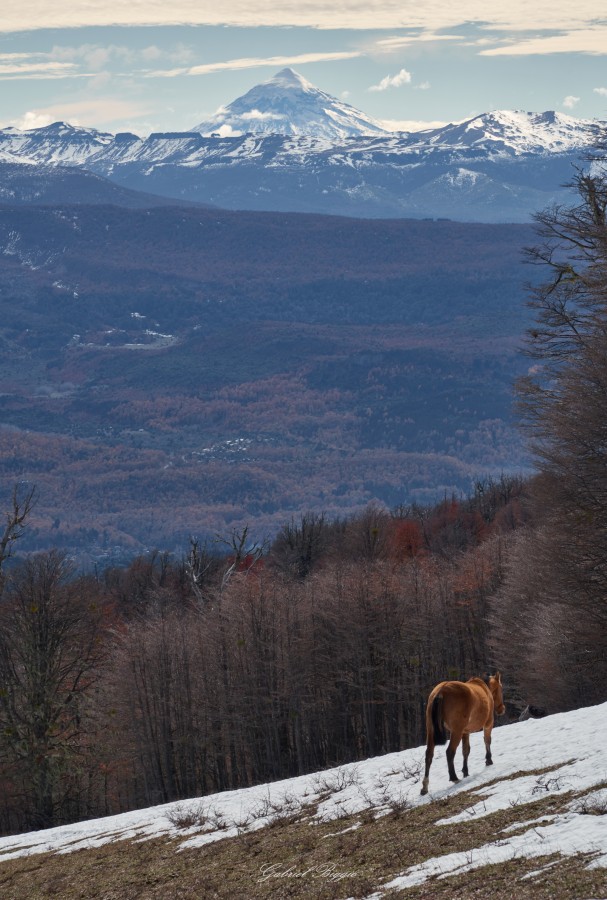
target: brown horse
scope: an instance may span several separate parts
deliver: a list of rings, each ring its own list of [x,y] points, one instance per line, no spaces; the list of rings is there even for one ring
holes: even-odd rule
[[[435,744],[445,744],[447,740],[446,729],[450,732],[450,739],[446,754],[450,781],[455,782],[459,781],[455,771],[454,758],[458,745],[462,740],[463,762],[463,777],[468,776],[468,758],[470,750],[469,734],[483,730],[486,750],[486,765],[492,765],[491,748],[491,734],[494,722],[494,712],[501,716],[505,711],[502,692],[501,674],[497,672],[495,676],[490,676],[488,686],[482,678],[474,677],[465,682],[455,681],[440,682],[429,695],[426,711],[427,744],[425,762],[425,773],[421,792],[423,796],[428,792],[429,772],[433,758]]]

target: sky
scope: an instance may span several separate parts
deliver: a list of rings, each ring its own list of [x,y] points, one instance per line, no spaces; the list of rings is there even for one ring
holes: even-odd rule
[[[556,110],[576,117],[607,119],[607,11],[594,0],[579,0],[574,4],[560,0],[509,0],[498,4],[491,0],[336,0],[332,4],[311,0],[227,0],[220,3],[207,0],[68,0],[25,0],[0,9],[0,127],[35,128],[60,120],[109,132],[131,131],[142,136],[153,131],[186,131],[285,66],[291,66],[313,84],[394,128],[410,130],[462,120],[493,109]]]
[[[472,836],[469,850],[446,854],[441,847],[428,846],[429,858],[413,867],[405,857],[400,862],[400,869],[367,900],[380,900],[391,887],[401,890],[427,882],[432,878],[462,873],[493,863],[540,857],[536,868],[526,877],[539,886],[550,854],[569,856],[593,855],[589,866],[607,867],[607,790],[604,786],[607,767],[607,704],[494,728],[492,735],[493,767],[485,767],[483,733],[471,734],[470,776],[450,785],[444,752],[436,752],[430,775],[430,794],[420,797],[420,780],[425,748],[414,748],[283,781],[250,787],[34,832],[0,838],[2,860],[48,852],[68,853],[126,839],[144,840],[167,836],[175,849],[198,848],[279,821],[279,816],[310,809],[310,824],[353,816],[371,808],[378,817],[395,808],[431,803],[468,790],[479,798],[461,812],[448,814],[436,824],[447,828],[553,796],[565,809],[543,817],[530,807],[528,816],[520,815],[514,825],[504,829],[498,842],[480,843]],[[243,856],[242,871],[260,884],[288,883],[289,879],[325,884],[343,879],[352,869],[348,859],[338,856],[323,868],[307,870],[298,858],[281,866]],[[208,820],[198,828],[178,827],[188,814]],[[361,826],[360,819],[346,829],[351,831]],[[461,765],[461,748],[455,760],[457,770]],[[338,822],[333,837],[341,834]],[[373,872],[369,880],[383,877]]]

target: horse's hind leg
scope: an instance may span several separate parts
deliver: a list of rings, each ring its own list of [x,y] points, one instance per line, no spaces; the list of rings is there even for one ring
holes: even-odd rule
[[[458,782],[459,780],[456,774],[454,764],[454,759],[456,751],[462,737],[461,733],[452,732],[450,741],[446,751],[446,754],[450,781],[454,782]]]
[[[484,739],[486,750],[486,765],[492,765],[493,763],[491,752],[491,738],[492,726],[484,728]]]
[[[429,781],[429,773],[433,758],[434,752],[434,742],[430,737],[427,743],[425,759],[425,773],[422,785],[421,795],[427,794]]]
[[[463,776],[467,778],[469,773],[468,768],[468,759],[470,751],[470,738],[468,734],[464,734],[462,738],[463,765]]]

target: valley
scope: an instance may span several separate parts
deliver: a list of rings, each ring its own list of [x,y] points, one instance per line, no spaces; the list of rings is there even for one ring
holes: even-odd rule
[[[431,501],[451,492],[468,491],[478,477],[519,469],[527,460],[513,422],[511,386],[525,364],[519,353],[527,312],[522,301],[524,270],[521,247],[533,237],[528,227],[404,221],[375,221],[296,215],[240,213],[170,207],[138,211],[107,207],[22,207],[0,208],[1,364],[2,423],[0,473],[6,494],[17,479],[38,484],[40,499],[24,548],[54,543],[96,558],[158,546],[180,549],[192,534],[216,534],[252,523],[260,536],[271,534],[304,508],[339,516],[377,502],[389,505]]]
[[[112,133],[59,122],[26,131],[0,130],[0,346],[0,483],[7,497],[15,480],[37,485],[41,496],[23,550],[58,545],[88,564],[161,547],[182,552],[191,535],[216,535],[251,526],[259,539],[273,535],[290,518],[310,509],[337,518],[376,503],[390,508],[470,492],[478,479],[527,470],[531,460],[515,423],[512,387],[530,364],[521,353],[529,317],[526,282],[542,275],[525,267],[523,250],[535,242],[531,214],[546,205],[568,201],[567,179],[601,134],[601,123],[552,112],[495,111],[422,132],[393,132],[286,67],[187,132]]]

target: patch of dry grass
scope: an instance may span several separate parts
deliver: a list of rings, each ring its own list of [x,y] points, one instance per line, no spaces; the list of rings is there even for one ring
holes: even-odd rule
[[[302,900],[334,900],[366,896],[409,867],[434,856],[469,850],[503,837],[502,829],[542,816],[566,810],[573,795],[571,791],[563,791],[478,818],[441,826],[435,824],[441,819],[458,813],[479,802],[479,793],[455,793],[421,806],[394,809],[376,819],[370,812],[325,823],[312,818],[312,808],[274,822],[273,826],[248,832],[201,847],[180,849],[181,840],[166,837],[143,841],[120,841],[97,848],[62,855],[42,854],[0,862],[0,897],[4,900],[198,900],[245,898],[251,900],[298,898]],[[424,900],[476,897],[486,900],[537,898],[541,900],[607,896],[607,871],[603,869],[586,870],[584,858],[518,859],[390,894]],[[538,877],[522,878],[550,864]]]
[[[607,896],[607,877],[605,869],[587,869],[588,864],[592,859],[591,855],[576,857],[561,857],[554,855],[530,859],[518,858],[504,863],[486,866],[460,876],[441,879],[432,879],[422,886],[401,891],[386,892],[386,900],[402,897],[408,900],[579,900],[583,898],[602,898]]]

